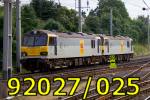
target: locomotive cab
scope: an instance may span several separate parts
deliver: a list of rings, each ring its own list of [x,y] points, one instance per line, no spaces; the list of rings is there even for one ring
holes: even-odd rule
[[[23,39],[22,44],[21,51],[22,57],[26,57],[37,56],[42,56],[40,55],[45,56],[49,55],[48,54],[48,35],[43,33],[44,32],[37,31],[33,31],[24,35],[22,41]]]
[[[24,35],[22,41],[23,39],[22,44],[21,51],[22,57],[27,57],[25,58],[29,57],[32,58],[30,57],[35,58],[41,56],[50,56],[50,55],[52,56],[57,55],[57,39],[56,35],[50,34],[45,33],[40,31],[33,31]]]
[[[45,31],[40,31],[41,30],[37,31],[33,31],[25,34],[24,35],[22,39],[21,54],[22,59],[21,60],[22,66],[26,69],[32,71],[30,72],[34,72],[36,70],[44,71],[48,69],[49,67],[48,63],[47,62],[50,57],[58,55],[57,54],[57,36],[53,34],[49,34],[49,33]]]

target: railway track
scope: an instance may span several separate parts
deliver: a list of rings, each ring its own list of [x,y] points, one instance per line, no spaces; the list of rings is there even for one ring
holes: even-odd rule
[[[65,76],[69,76],[75,74],[75,75],[77,78],[76,74],[77,75],[81,76],[79,75],[81,72],[82,76],[83,74],[85,75],[89,74],[92,75],[96,72],[98,71],[102,72],[102,74],[106,72],[112,72],[113,70],[114,69],[110,69],[108,66],[108,64],[106,65],[93,65],[84,67],[84,66],[76,68],[60,69],[59,69],[55,71],[43,73],[33,73],[35,74],[30,73],[18,74],[13,74],[12,78],[13,77],[21,78],[24,77],[33,77],[37,78],[42,76],[43,77],[50,77]],[[114,70],[122,70],[122,68],[126,67],[126,69],[124,69],[124,70],[128,69],[127,70],[138,67],[138,65],[144,64],[145,63],[149,61],[150,61],[150,57],[143,58],[143,57],[141,58],[137,58],[133,59],[129,62],[126,62],[117,64],[119,67],[116,69]],[[135,66],[132,66],[133,65]]]
[[[95,87],[90,89],[89,88],[87,100],[94,100],[99,98],[99,99],[100,100],[105,100],[112,99],[113,98],[112,93],[114,90],[112,89],[110,93],[108,95],[100,97],[100,99],[99,96],[100,95],[96,93],[96,88]],[[148,67],[146,66],[150,64],[149,62],[145,64],[137,69],[136,69],[130,73],[127,74],[123,76],[123,79],[125,79],[134,75],[141,71],[143,68]],[[80,91],[82,92],[78,93],[75,95],[71,97],[64,98],[61,100],[75,100],[82,99],[83,95],[84,95],[84,91]],[[150,76],[150,73],[148,73],[144,75],[141,79],[141,80],[145,80],[146,78]],[[111,83],[110,86],[111,87],[119,83]],[[102,89],[106,88],[104,87],[106,86],[102,86]]]
[[[150,61],[150,58],[148,57],[144,59],[142,58],[141,60],[140,58],[131,60],[131,62],[121,63],[118,64],[119,67],[116,69],[111,69],[107,66],[109,65],[102,65],[101,67],[97,66],[93,67],[91,65],[89,69],[89,67],[82,68],[84,67],[79,68],[75,69],[77,68],[71,69],[63,69],[62,71],[60,70],[54,72],[56,73],[40,73],[30,74],[30,73],[26,75],[24,74],[17,74],[13,75],[13,77],[17,77],[21,79],[21,80],[25,77],[31,77],[35,79],[36,80],[37,78],[37,80],[42,77],[46,77],[50,79],[52,79],[54,77],[63,77],[64,79],[69,77],[77,77],[94,76],[101,75],[111,73],[117,72],[121,72],[128,71],[128,72],[133,70],[138,71],[137,68],[140,69],[142,69],[140,65]],[[54,84],[52,88],[54,89],[59,86],[58,84]],[[74,96],[78,95],[76,96],[82,97],[82,93],[81,93],[82,91],[77,94]],[[91,88],[89,92],[89,94],[91,90],[91,93],[96,90],[93,88]],[[130,74],[130,76],[135,73],[137,72],[132,72],[132,74]],[[89,98],[95,97],[93,96],[91,97],[87,97],[87,98],[91,99]],[[3,80],[1,81],[5,82],[7,81]],[[96,98],[98,96],[96,95],[95,95]],[[68,100],[65,98],[64,98],[64,99]],[[146,75],[145,77],[147,77]],[[71,84],[70,82],[69,84]],[[70,100],[72,100],[71,98]]]
[[[122,97],[113,96],[113,93],[114,89],[112,89],[110,93],[107,95],[99,98],[99,100],[103,99],[108,100],[114,99],[117,100],[129,100],[131,96],[124,96]],[[141,76],[140,80],[141,78],[140,83],[136,83],[138,84],[140,88],[142,88],[148,85],[150,88],[150,79],[148,80],[145,79],[148,78],[150,76],[150,72],[147,73],[146,72],[144,76]],[[134,76],[135,75],[141,71],[144,67],[146,67],[147,64],[150,64],[150,62],[146,64],[145,64],[138,69],[123,77],[124,79],[130,77]],[[125,86],[122,91],[125,91],[123,92],[128,91],[132,90],[132,89],[126,86]],[[132,97],[136,97],[134,96],[132,96]],[[116,85],[115,83],[114,85]]]
[[[50,80],[53,79],[53,77],[61,77],[65,79],[65,78],[68,78],[68,77],[85,77],[85,76],[96,76],[96,75],[102,75],[102,74],[112,73],[116,71],[121,72],[121,71],[129,71],[129,70],[134,70],[134,69],[137,69],[139,66],[138,65],[134,65],[135,64],[135,62],[131,62],[132,63],[132,65],[131,64],[130,65],[128,63],[121,64],[117,66],[122,66],[122,67],[119,67],[117,69],[111,69],[108,66],[103,66],[103,67],[96,67],[96,68],[87,68],[87,69],[83,69],[81,68],[81,69],[80,68],[76,70],[76,69],[73,69],[73,70],[66,70],[66,71],[64,70],[60,72],[58,71],[58,72],[54,73],[55,74],[47,73],[46,74],[44,73],[44,74],[39,74],[39,75],[36,75],[36,74],[35,75],[33,74],[33,75],[25,75],[25,76],[24,75],[23,76],[20,76],[18,78],[23,78],[23,77],[33,77],[34,79],[38,79],[42,77],[48,77]],[[145,63],[145,59],[144,62],[142,61],[139,62],[140,64]],[[125,66],[127,67],[124,69]],[[133,67],[132,65],[134,65]],[[16,75],[15,77],[17,77]],[[147,60],[146,60],[147,63]],[[136,62],[137,63],[137,62]],[[91,66],[92,67],[92,66]]]
[[[146,81],[138,83],[138,84],[140,87],[141,88],[139,94],[138,95],[149,93],[150,93],[150,80],[149,80],[147,81]],[[122,97],[117,98],[114,100],[130,100],[135,98],[139,96],[124,96]],[[129,90],[126,86],[124,89]]]

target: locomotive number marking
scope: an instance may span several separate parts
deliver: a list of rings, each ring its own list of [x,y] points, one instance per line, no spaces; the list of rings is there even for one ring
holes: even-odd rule
[[[54,82],[59,81],[61,82],[61,84],[59,88],[55,91],[53,95],[56,96],[66,96],[68,94],[66,92],[62,92],[62,91],[65,86],[65,80],[62,78],[56,78],[55,77]]]
[[[33,93],[29,92],[35,87],[35,83],[36,83],[34,79],[32,78],[26,78],[25,77],[24,82],[28,82],[27,81],[31,83],[30,87],[24,92],[24,96],[36,96],[38,94],[31,92]]]
[[[23,91],[21,87],[22,82],[17,78],[12,78],[8,80],[8,84],[7,84],[9,89],[8,94],[10,96],[15,96],[20,93],[18,92],[23,92],[24,96],[36,96],[38,94],[42,95],[40,96],[45,96],[50,94],[51,90],[51,85],[53,86],[48,78],[40,78],[37,83],[36,83],[35,79],[31,78],[24,78],[23,80],[23,84],[30,83],[27,90]],[[127,83],[126,87],[128,87],[132,88],[132,89],[125,91],[122,90],[124,89],[126,80],[125,80],[121,78],[113,78],[111,82],[106,78],[102,77],[104,78],[99,78],[95,84],[97,93],[101,96],[108,95],[106,94],[110,93],[111,83],[114,83],[112,82],[118,83],[118,87],[113,91],[113,95],[117,96],[132,95],[137,95],[139,93],[140,89],[137,82],[141,79],[139,78],[129,78],[127,79]],[[60,83],[58,87],[58,88],[53,91],[53,96],[71,96],[75,95],[76,91],[79,86],[79,84],[81,81],[81,79],[79,78],[69,78],[65,80],[66,79],[60,78],[54,78],[53,81],[53,83]],[[81,99],[86,99],[88,95],[89,89],[90,91],[90,86],[92,81],[92,77],[89,77],[87,80],[87,85],[86,83],[85,89],[83,93],[83,98]],[[74,83],[71,89],[70,88],[70,92],[66,90],[65,92],[64,88],[66,87],[66,82],[71,82],[73,81]],[[33,92],[35,86],[37,90]]]

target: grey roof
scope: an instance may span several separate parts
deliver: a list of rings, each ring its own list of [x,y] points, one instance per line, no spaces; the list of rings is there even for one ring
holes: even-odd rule
[[[48,30],[36,29],[38,30],[33,30],[32,32],[36,31],[35,32],[37,31],[42,32],[43,35],[44,33],[47,34],[52,34],[60,37],[69,38],[80,38],[95,39],[97,37],[103,37],[105,39],[110,39],[119,40],[117,39],[122,40],[131,40],[129,39],[133,40],[132,39],[126,36],[119,36],[121,35],[116,36],[112,36],[101,34],[90,34],[89,32],[89,34],[78,32],[79,33],[71,32],[55,32],[57,31],[53,32]],[[28,34],[32,33],[30,32],[26,33]]]
[[[70,32],[54,32],[47,30],[32,30],[34,31],[38,31],[42,32],[46,34],[52,34],[56,35],[60,37],[69,38],[85,38],[94,39],[96,36],[97,35],[91,34],[82,33],[78,32],[80,33]]]
[[[113,36],[100,34],[99,36],[104,37],[102,38],[108,39],[121,40],[130,40],[131,38],[126,36],[116,35],[118,36]]]

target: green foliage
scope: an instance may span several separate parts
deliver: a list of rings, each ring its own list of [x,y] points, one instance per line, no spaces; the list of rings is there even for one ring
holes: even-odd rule
[[[142,44],[147,43],[147,34],[148,26],[147,28],[148,24],[147,22],[149,21],[147,21],[148,19],[143,16],[140,16],[137,18],[138,19],[134,21],[134,26],[136,26],[136,30],[138,31],[138,37],[139,35],[138,40],[139,43],[144,43]]]
[[[150,55],[150,50],[148,49],[148,45],[138,44],[134,44],[133,48],[134,46],[134,56],[141,56],[146,55]]]
[[[44,27],[44,29],[50,30],[54,30],[62,32],[66,30],[63,26],[62,24],[57,21],[56,21],[53,19],[49,19],[47,23]]]
[[[124,30],[123,29],[125,24],[129,24],[127,23],[128,21],[126,20],[130,20],[129,16],[126,10],[125,6],[121,0],[101,0],[99,1],[100,9],[99,6],[94,10],[91,10],[90,15],[89,13],[90,18],[92,16],[97,16],[99,19],[100,20],[95,23],[97,26],[99,23],[99,27],[97,27],[99,31],[98,33],[100,33],[109,34],[110,20],[110,8],[113,9],[113,29],[114,35],[120,34],[120,35],[124,33]],[[91,26],[89,22],[90,22],[87,18],[86,22],[87,20],[87,26]],[[94,32],[96,31],[90,30]],[[96,20],[98,20],[97,18]]]
[[[30,4],[34,9],[36,13],[36,15],[40,20],[47,21],[50,19],[52,19],[58,22],[63,25],[63,26],[67,31],[71,31],[76,32],[78,31],[78,17],[76,16],[77,12],[75,10],[69,9],[58,4],[53,1],[43,0],[32,0],[31,4]]]
[[[0,6],[0,16],[3,16],[3,7]]]
[[[100,27],[100,23],[98,22],[100,22],[98,17],[96,16],[88,16],[86,19],[85,23],[86,22],[85,24],[88,25],[84,27],[87,27],[83,30],[91,32],[98,33],[100,32],[100,28],[98,27]]]
[[[70,10],[65,7],[63,7],[61,6],[58,10],[57,16],[56,16],[55,20],[59,21],[62,25],[64,25],[65,28],[69,31],[77,32],[78,30],[78,17],[76,16],[77,12],[74,10],[70,9]]]
[[[38,17],[43,20],[48,20],[50,18],[55,18],[56,17],[58,12],[57,12],[59,7],[61,7],[53,1],[51,0],[50,1],[46,0],[32,0],[31,5],[31,7],[32,5],[36,13],[37,17]]]
[[[37,18],[34,11],[32,7],[28,5],[24,5],[22,8],[22,21],[21,19],[22,23],[22,32],[24,33],[28,31],[30,31],[34,29],[38,26],[37,19]]]
[[[113,10],[113,34],[116,35],[122,35],[126,36],[126,35],[134,39],[134,43],[140,43],[144,44],[147,43],[147,18],[143,17],[145,16],[140,16],[136,19],[133,20],[131,19],[130,18],[125,7],[124,3],[120,0],[99,0],[98,7],[96,9],[92,10],[88,16],[85,21],[84,30],[87,32],[100,33],[109,34],[110,32],[110,8],[114,9]]]

